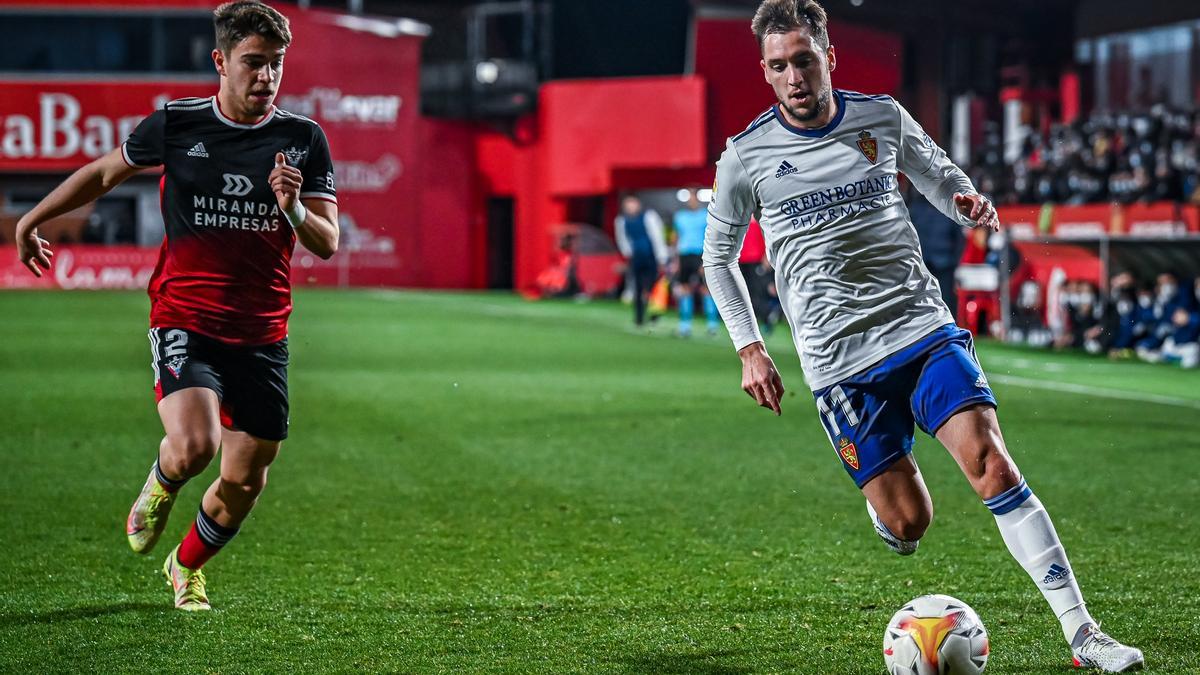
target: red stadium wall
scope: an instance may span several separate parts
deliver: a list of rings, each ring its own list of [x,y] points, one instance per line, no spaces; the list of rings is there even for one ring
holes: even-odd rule
[[[704,78],[708,86],[707,104],[709,128],[707,138],[710,161],[715,161],[723,150],[726,138],[739,132],[776,100],[762,73],[758,48],[750,28],[750,16],[734,19],[701,17],[696,20],[694,36],[695,73]],[[903,41],[898,35],[860,26],[831,21],[828,29],[838,62],[832,77],[835,87],[869,93],[897,94],[900,88],[903,65]]]
[[[704,81],[695,77],[653,77],[550,82],[540,88],[538,112],[517,134],[521,142],[495,134],[481,134],[476,145],[477,163],[485,193],[515,196],[514,283],[519,290],[533,291],[537,275],[551,262],[554,249],[552,227],[567,220],[570,197],[607,195],[620,186],[613,180],[619,171],[701,167],[706,163]]]

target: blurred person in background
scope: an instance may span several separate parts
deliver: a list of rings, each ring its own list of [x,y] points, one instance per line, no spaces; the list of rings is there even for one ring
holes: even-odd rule
[[[763,332],[771,333],[778,318],[779,307],[774,280],[774,271],[766,257],[765,242],[761,227],[756,218],[752,218],[748,227],[743,247],[738,260],[739,269],[745,279],[756,319]]]
[[[1131,273],[1119,273],[1110,279],[1109,288],[1109,296],[1103,312],[1104,327],[1108,337],[1106,343],[1099,334],[1090,335],[1089,339],[1097,340],[1098,345],[1112,358],[1120,358],[1130,355],[1139,336],[1137,332],[1138,322],[1138,309],[1136,287],[1136,282]]]
[[[1200,311],[1193,310],[1180,306],[1175,309],[1172,317],[1173,333],[1165,339],[1160,355],[1163,361],[1170,363],[1176,363],[1185,368],[1195,368],[1200,365]]]
[[[908,210],[920,242],[922,260],[939,285],[941,296],[953,316],[957,318],[958,304],[955,283],[955,274],[965,246],[965,237],[961,226],[943,214],[935,207],[916,188],[910,188]]]
[[[967,331],[958,328],[921,256],[920,246],[898,187],[897,172],[903,172],[937,209],[963,227],[1000,228],[997,211],[904,108],[892,98],[833,89],[832,78],[838,59],[827,30],[825,10],[814,0],[762,0],[751,24],[760,49],[762,75],[778,101],[728,141],[716,168],[718,187],[710,204],[704,256],[708,282],[742,364],[742,389],[760,405],[779,415],[784,386],[760,334],[737,262],[750,220],[758,213],[776,276],[777,289],[819,417],[840,463],[866,500],[866,510],[876,534],[895,554],[914,554],[932,519],[932,501],[912,453],[916,425],[939,441],[957,461],[972,488],[993,515],[1003,541],[1052,609],[1076,664],[1119,673],[1142,665],[1143,653],[1106,636],[1089,613],[1063,547],[1048,514],[1007,452],[995,410],[996,403]]]
[[[621,254],[626,258],[629,269],[628,279],[632,285],[635,327],[645,326],[649,293],[668,261],[668,251],[665,241],[662,218],[653,209],[644,209],[640,197],[630,194],[622,198],[621,213],[615,219],[614,228],[616,243]]]
[[[1031,279],[1023,282],[1018,291],[1008,334],[1005,339],[1010,342],[1022,343],[1037,347],[1047,347],[1052,341],[1050,330],[1046,327],[1042,288],[1039,283]]]
[[[674,291],[678,303],[680,318],[678,333],[681,337],[689,337],[692,333],[692,320],[696,295],[699,295],[703,304],[708,335],[715,335],[720,327],[720,321],[716,306],[710,296],[704,281],[702,258],[707,212],[700,203],[697,189],[689,189],[686,207],[674,212],[673,225],[676,235],[676,246],[678,257],[678,268],[675,276]]]
[[[1137,357],[1149,362],[1157,362],[1161,360],[1160,351],[1166,339],[1176,331],[1177,327],[1174,322],[1175,309],[1190,306],[1190,298],[1181,291],[1177,275],[1170,272],[1163,272],[1157,276],[1152,305],[1152,318],[1146,335],[1136,345]]]

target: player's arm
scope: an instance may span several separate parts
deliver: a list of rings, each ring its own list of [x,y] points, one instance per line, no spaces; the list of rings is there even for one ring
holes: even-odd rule
[[[36,276],[41,277],[43,269],[49,270],[53,254],[46,241],[37,235],[37,227],[45,222],[96,200],[142,169],[128,165],[119,147],[76,171],[38,203],[35,207],[19,219],[15,233],[19,260]]]
[[[305,248],[323,259],[328,259],[338,250],[339,232],[336,203],[327,199],[317,198],[300,198],[301,188],[304,183],[304,177],[299,169],[287,164],[284,155],[281,151],[276,154],[274,167],[269,176],[269,182],[282,212],[295,231],[298,240]]]
[[[966,227],[986,227],[993,231],[999,230],[999,221],[994,207],[987,197],[978,193],[968,176],[949,159],[945,151],[937,145],[903,107],[896,103],[900,123],[900,141],[897,166],[913,183],[916,188],[937,208],[948,217]]]
[[[704,272],[709,291],[727,328],[743,365],[742,389],[760,405],[780,414],[780,403],[784,390],[783,383],[766,349],[755,318],[748,289],[737,263],[750,220],[756,207],[756,201],[749,178],[734,148],[729,144],[717,166],[717,180],[709,207],[703,254]]]
[[[306,212],[304,221],[299,225],[294,225],[298,240],[307,249],[323,259],[329,259],[337,251],[340,231],[338,224],[337,205],[326,200],[307,198],[301,200]]]

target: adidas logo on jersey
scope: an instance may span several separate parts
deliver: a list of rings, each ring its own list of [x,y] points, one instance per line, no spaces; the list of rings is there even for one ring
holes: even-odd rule
[[[209,158],[209,155],[202,142],[199,142],[187,152],[187,156],[192,157],[196,157]]]
[[[1044,578],[1042,583],[1046,585],[1069,578],[1070,574],[1070,570],[1056,563],[1052,563],[1048,570],[1047,574]]]
[[[781,163],[775,177],[778,179],[790,174],[798,173],[798,169],[792,166],[789,162],[785,161]]]

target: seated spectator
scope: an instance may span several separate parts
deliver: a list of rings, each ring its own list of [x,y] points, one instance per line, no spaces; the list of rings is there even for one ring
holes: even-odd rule
[[[1177,363],[1184,368],[1195,368],[1200,365],[1200,311],[1189,311],[1186,307],[1176,307],[1172,316],[1172,324],[1175,330],[1165,340],[1160,354],[1163,361],[1170,363]]]
[[[1051,334],[1044,321],[1043,293],[1040,284],[1032,280],[1026,280],[1020,287],[1013,310],[1013,314],[1007,340],[1011,342],[1023,343],[1037,347],[1045,347],[1051,343]]]
[[[1139,358],[1152,362],[1160,361],[1159,351],[1167,337],[1175,331],[1174,318],[1175,310],[1180,307],[1188,307],[1185,303],[1187,299],[1180,291],[1177,277],[1173,273],[1165,272],[1157,277],[1152,308],[1153,313],[1147,335],[1138,342],[1136,347]]]

